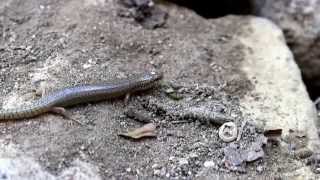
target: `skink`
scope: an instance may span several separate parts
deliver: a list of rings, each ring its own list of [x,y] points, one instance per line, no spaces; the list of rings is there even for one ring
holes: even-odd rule
[[[103,84],[93,85],[81,85],[63,89],[55,92],[47,96],[41,98],[30,105],[19,108],[14,109],[0,110],[0,120],[5,120],[18,119],[29,118],[48,112],[60,112],[65,109],[62,108],[82,103],[100,101],[114,98],[130,94],[134,92],[148,89],[154,86],[162,77],[162,73],[156,72],[148,72],[125,79],[115,81]]]

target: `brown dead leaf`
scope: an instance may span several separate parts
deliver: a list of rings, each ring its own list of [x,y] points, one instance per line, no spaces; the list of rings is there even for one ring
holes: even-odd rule
[[[138,139],[145,137],[155,137],[157,136],[156,131],[156,125],[152,123],[149,123],[139,128],[129,131],[126,133],[120,133],[119,136],[125,137],[129,138]]]

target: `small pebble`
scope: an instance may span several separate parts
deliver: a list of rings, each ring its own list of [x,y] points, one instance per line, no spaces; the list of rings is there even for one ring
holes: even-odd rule
[[[311,156],[312,156],[313,153],[310,149],[306,148],[302,148],[300,149],[295,151],[296,158],[297,157],[301,159],[305,159]]]
[[[85,64],[84,63],[83,68],[86,69],[92,66],[91,64]]]
[[[204,163],[204,167],[208,167],[206,168],[210,167],[214,167],[215,165],[216,164],[212,161],[205,161]]]
[[[161,172],[159,169],[155,169],[157,170],[154,170],[153,174],[156,176],[160,176]]]
[[[169,87],[171,88],[169,88],[164,91],[168,94],[175,92],[173,88]]]
[[[160,176],[162,176],[162,177],[166,175],[166,168],[164,167],[162,168],[161,168],[160,172]]]
[[[153,164],[152,167],[152,169],[158,168],[160,166],[157,164]]]
[[[138,169],[136,169],[136,174],[139,175],[141,174],[141,171]]]
[[[189,154],[189,157],[192,158],[197,158],[199,156],[195,153],[193,152]]]
[[[166,176],[167,179],[168,177],[169,179],[170,175],[168,172],[165,176]]]
[[[186,158],[182,158],[179,160],[179,164],[180,166],[188,164],[188,160]]]
[[[169,161],[172,161],[176,158],[174,156],[170,156],[169,159]]]
[[[264,168],[263,167],[259,165],[260,166],[257,166],[256,170],[258,173],[262,173]]]

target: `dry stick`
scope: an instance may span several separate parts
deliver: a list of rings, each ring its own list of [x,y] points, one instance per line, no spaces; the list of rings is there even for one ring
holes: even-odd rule
[[[241,138],[242,134],[244,130],[245,125],[247,124],[247,120],[244,120],[242,123],[238,133],[238,136],[236,141],[239,141]]]

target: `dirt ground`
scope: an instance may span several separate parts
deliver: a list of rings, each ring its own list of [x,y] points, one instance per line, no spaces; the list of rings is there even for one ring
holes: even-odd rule
[[[229,145],[218,138],[218,126],[206,121],[212,113],[219,113],[223,116],[232,117],[239,127],[246,118],[239,110],[239,100],[246,92],[254,88],[252,84],[237,67],[243,58],[236,49],[242,48],[241,43],[232,41],[231,34],[237,32],[222,21],[216,21],[219,26],[207,25],[197,28],[204,20],[188,18],[187,10],[181,9],[182,13],[188,21],[181,20],[173,14],[178,10],[169,6],[167,10],[169,14],[166,26],[155,30],[146,29],[129,17],[120,17],[118,11],[127,9],[113,1],[93,0],[72,0],[68,1],[56,0],[1,0],[0,5],[0,79],[1,94],[0,99],[4,108],[10,108],[37,99],[35,92],[45,86],[49,92],[60,88],[77,84],[102,82],[117,78],[122,78],[144,71],[156,70],[164,72],[164,78],[161,84],[152,90],[134,95],[130,99],[129,104],[125,105],[123,99],[76,106],[68,109],[73,117],[86,125],[84,127],[52,114],[47,114],[27,120],[5,122],[0,124],[0,137],[20,145],[23,151],[35,158],[44,169],[55,175],[71,165],[76,158],[99,167],[99,173],[103,179],[166,178],[189,179],[199,176],[213,177],[226,175],[235,176],[241,174],[249,177],[273,175],[280,178],[283,172],[289,172],[298,166],[292,156],[281,153],[280,146],[268,143],[265,148],[265,158],[246,164],[245,173],[234,172],[224,166],[223,159],[223,149]],[[133,141],[117,136],[122,132],[142,125],[142,123],[126,116],[125,112],[131,107],[146,112],[150,117],[150,121],[157,124],[158,137]],[[262,134],[260,130],[247,125],[242,140],[236,144],[244,148]],[[187,111],[195,107],[204,108],[211,112],[205,115],[202,108],[200,115],[189,116]],[[176,88],[182,98],[177,101],[166,93],[170,87]],[[203,166],[207,160],[215,163],[214,168],[209,171]],[[213,32],[212,39],[204,40],[205,34]],[[214,62],[215,71],[208,66]],[[226,83],[230,86],[222,86]]]

